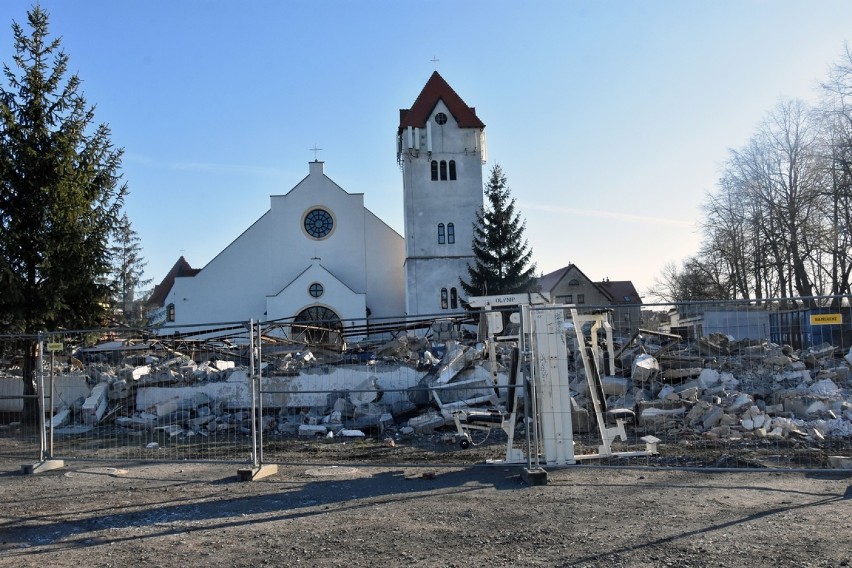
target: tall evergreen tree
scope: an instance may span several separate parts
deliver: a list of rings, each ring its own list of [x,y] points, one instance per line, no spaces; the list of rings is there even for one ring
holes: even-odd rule
[[[109,238],[118,217],[127,190],[119,173],[122,151],[112,147],[108,125],[93,126],[94,111],[79,92],[80,80],[75,73],[66,78],[68,57],[60,47],[60,40],[49,38],[47,14],[37,5],[28,12],[29,33],[16,22],[12,24],[15,52],[12,66],[4,64],[5,85],[0,82],[0,289],[0,331],[29,334],[59,328],[85,328],[101,324],[108,306],[110,261]],[[34,394],[34,360],[36,349],[34,342],[25,357],[24,380],[26,394]]]
[[[515,211],[515,199],[511,196],[506,177],[497,163],[491,170],[489,179],[485,187],[486,206],[477,213],[477,221],[474,226],[474,239],[472,245],[475,258],[474,266],[468,265],[469,280],[460,282],[463,290],[470,296],[503,294],[532,291],[535,281],[536,265],[531,263],[532,251],[524,235],[525,223]]]
[[[137,327],[145,324],[143,304],[144,298],[139,297],[142,288],[151,283],[151,279],[143,279],[146,262],[142,256],[141,241],[125,212],[117,224],[111,249],[113,266],[112,267],[112,309],[113,315],[119,323],[126,326]]]

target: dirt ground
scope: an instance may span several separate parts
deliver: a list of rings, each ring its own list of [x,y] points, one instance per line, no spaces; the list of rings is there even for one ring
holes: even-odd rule
[[[241,483],[233,465],[209,463],[123,463],[111,468],[100,462],[74,462],[63,468],[34,475],[21,474],[22,462],[0,458],[0,566],[278,566],[296,564],[319,566],[726,566],[852,566],[852,478],[849,472],[780,473],[776,471],[732,472],[600,468],[586,465],[548,471],[548,484],[534,487],[522,482],[520,468],[500,466],[416,467],[283,465],[273,476]]]

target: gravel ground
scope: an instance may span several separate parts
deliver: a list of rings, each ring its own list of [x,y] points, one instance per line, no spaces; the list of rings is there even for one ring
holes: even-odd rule
[[[548,471],[548,484],[530,487],[522,481],[519,468],[500,466],[411,467],[298,465],[280,467],[276,474],[250,482],[239,482],[233,465],[204,463],[123,463],[111,468],[100,462],[74,462],[60,469],[34,475],[21,474],[21,462],[0,458],[0,566],[272,566],[302,564],[316,566],[739,566],[850,566],[852,554],[852,472],[781,473],[770,470],[720,472],[599,468],[586,465]]]

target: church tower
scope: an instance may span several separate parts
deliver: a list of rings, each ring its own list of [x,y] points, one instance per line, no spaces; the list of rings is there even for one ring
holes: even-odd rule
[[[460,278],[468,279],[467,265],[474,262],[472,246],[476,213],[483,207],[483,190],[482,167],[486,160],[485,126],[476,114],[474,107],[469,107],[436,70],[431,76],[410,109],[401,109],[397,140],[397,156],[403,175],[405,250],[405,276],[406,314],[411,315],[457,313],[463,310],[460,300],[461,289]]]

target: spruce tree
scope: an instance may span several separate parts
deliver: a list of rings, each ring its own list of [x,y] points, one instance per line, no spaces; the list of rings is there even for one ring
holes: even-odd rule
[[[4,63],[5,84],[0,83],[0,290],[0,332],[33,334],[43,330],[91,328],[103,324],[110,294],[108,275],[110,271],[109,239],[127,191],[119,173],[122,151],[112,147],[108,125],[93,126],[94,111],[79,92],[80,80],[75,73],[67,77],[68,57],[60,47],[60,40],[49,38],[48,15],[37,5],[28,12],[29,34],[18,22],[12,25],[15,52],[12,66]],[[34,369],[36,345],[33,341],[25,355],[24,376],[25,394],[35,394]]]
[[[112,269],[112,307],[113,317],[122,325],[132,327],[139,327],[145,324],[144,309],[144,298],[140,297],[141,288],[151,283],[151,279],[143,279],[145,265],[147,264],[142,256],[141,241],[125,212],[118,223],[113,239],[111,250],[113,264]]]
[[[474,239],[472,245],[475,259],[473,267],[468,263],[468,281],[461,280],[462,288],[468,296],[496,295],[531,291],[535,283],[536,266],[531,262],[532,252],[524,235],[525,223],[515,211],[515,199],[511,196],[506,177],[498,163],[492,168],[485,190],[486,205],[477,214],[477,220],[474,226]]]

